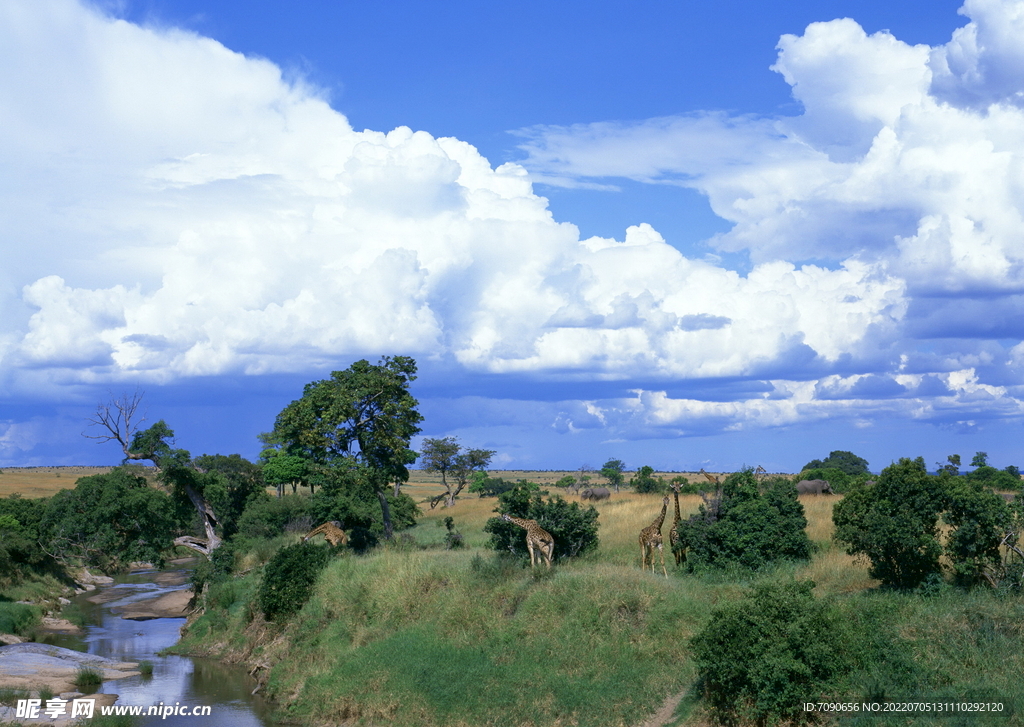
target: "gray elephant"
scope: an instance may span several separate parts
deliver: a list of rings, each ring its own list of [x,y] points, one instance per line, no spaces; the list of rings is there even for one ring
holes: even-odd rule
[[[583,490],[580,496],[582,500],[593,500],[595,501],[609,499],[611,494],[609,489],[601,487],[597,488],[590,488]]]
[[[814,480],[802,480],[796,484],[798,494],[835,494],[829,483],[824,480],[816,479]]]

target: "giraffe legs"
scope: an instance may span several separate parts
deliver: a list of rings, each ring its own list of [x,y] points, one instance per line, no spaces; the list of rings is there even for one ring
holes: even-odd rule
[[[662,543],[657,543],[657,547],[663,569],[664,574],[666,578],[668,578],[667,571],[665,566],[665,562]],[[654,572],[653,551],[651,557],[651,561],[652,575]]]

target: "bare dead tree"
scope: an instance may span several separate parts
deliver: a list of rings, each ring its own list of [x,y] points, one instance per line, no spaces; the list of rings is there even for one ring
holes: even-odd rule
[[[114,441],[119,444],[127,460],[140,461],[149,460],[160,472],[161,464],[160,444],[166,438],[173,439],[173,432],[161,421],[149,429],[156,432],[141,449],[132,449],[141,425],[147,419],[139,410],[145,393],[137,390],[132,394],[124,394],[119,397],[112,397],[109,403],[98,405],[95,415],[89,419],[90,426],[99,427],[100,434],[90,435],[83,432],[83,436],[102,442]],[[187,478],[177,478],[173,483],[173,487],[180,487],[195,507],[205,531],[206,539],[190,536],[180,536],[173,541],[175,545],[183,546],[201,553],[208,558],[222,542],[215,529],[220,521],[204,496],[191,485]]]
[[[90,427],[99,427],[101,434],[91,435],[83,432],[83,436],[103,443],[115,440],[121,447],[126,458],[132,460],[142,460],[149,459],[145,453],[131,451],[131,444],[135,434],[141,424],[146,421],[145,417],[139,410],[145,393],[137,390],[132,394],[124,394],[116,398],[112,397],[108,403],[98,405],[95,415],[89,419]]]

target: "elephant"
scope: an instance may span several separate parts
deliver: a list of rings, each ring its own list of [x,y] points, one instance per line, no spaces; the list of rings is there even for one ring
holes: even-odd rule
[[[824,480],[817,479],[815,480],[803,480],[796,484],[798,494],[835,494],[829,483]]]
[[[583,490],[580,496],[582,500],[602,500],[609,499],[611,494],[609,489],[601,487],[597,488],[590,488]]]

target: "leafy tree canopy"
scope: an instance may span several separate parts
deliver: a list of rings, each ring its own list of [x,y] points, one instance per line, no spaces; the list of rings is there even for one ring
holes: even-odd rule
[[[162,552],[171,546],[175,531],[182,524],[176,520],[173,504],[167,494],[148,485],[147,481],[123,468],[116,468],[109,473],[80,478],[74,489],[61,491],[51,498],[39,527],[47,548],[64,565],[85,564],[109,573],[124,570],[131,561],[147,561],[162,565]]]
[[[865,555],[870,562],[870,575],[895,588],[916,588],[933,574],[940,573],[939,558],[942,552],[937,519],[946,506],[945,489],[939,479],[928,475],[923,458],[911,459],[903,458],[884,469],[874,485],[855,489],[834,507],[835,540],[846,543],[849,554]]]
[[[409,477],[408,465],[415,461],[416,455],[410,448],[411,438],[419,433],[422,417],[417,410],[418,402],[409,392],[409,386],[416,377],[416,364],[412,358],[403,356],[385,357],[374,366],[364,359],[353,363],[347,370],[331,372],[331,378],[306,384],[302,397],[288,405],[277,417],[273,432],[264,440],[282,447],[287,454],[303,457],[321,465],[362,468],[361,475],[376,493],[381,508],[385,539],[391,537],[393,528],[389,504],[383,490],[388,483],[405,482]]]
[[[466,486],[473,475],[482,474],[486,477],[485,469],[496,452],[491,450],[468,448],[464,449],[453,436],[444,438],[425,438],[422,443],[420,459],[424,470],[440,473],[446,492],[436,498],[432,503],[432,508],[441,498],[446,500],[445,507],[454,507],[456,497]],[[447,481],[450,474],[453,482]]]
[[[805,470],[835,468],[850,476],[869,473],[868,462],[862,458],[848,451],[837,450],[831,452],[825,460],[812,460],[801,469]]]
[[[623,473],[626,468],[624,462],[618,459],[610,459],[601,467],[600,474],[605,478],[614,486],[617,491],[624,481],[624,477]]]

